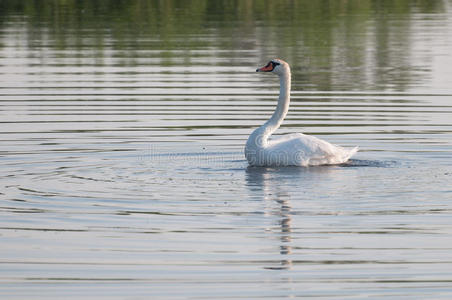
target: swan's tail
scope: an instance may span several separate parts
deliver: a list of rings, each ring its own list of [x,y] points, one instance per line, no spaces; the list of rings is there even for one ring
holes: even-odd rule
[[[308,166],[328,165],[332,165],[345,163],[359,150],[359,146],[352,149],[346,149],[341,147],[335,146],[337,147],[334,154],[324,156],[320,157],[314,157],[310,158],[306,161],[305,161],[303,165]]]
[[[359,148],[357,145],[356,147],[355,147],[351,149],[342,149],[344,150],[344,154],[341,160],[343,160],[342,161],[338,163],[343,163],[347,162],[350,158],[358,152]]]
[[[359,151],[359,146],[354,147],[353,149],[349,150],[348,155],[346,157],[345,161],[349,160],[351,157]]]

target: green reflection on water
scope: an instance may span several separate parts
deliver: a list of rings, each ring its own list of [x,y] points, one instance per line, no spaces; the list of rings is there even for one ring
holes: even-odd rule
[[[49,1],[11,1],[0,1],[0,27],[5,28],[14,22],[23,22],[26,28],[28,48],[45,51],[47,47],[62,51],[57,55],[74,57],[74,52],[65,54],[64,50],[73,50],[82,59],[87,52],[96,57],[96,63],[102,65],[108,49],[118,51],[115,55],[122,55],[121,64],[129,66],[144,64],[136,58],[149,58],[149,65],[157,64],[161,66],[188,65],[196,64],[217,65],[243,64],[255,67],[256,61],[264,62],[273,57],[282,57],[291,63],[294,75],[298,78],[294,88],[302,89],[333,90],[389,89],[402,91],[422,81],[430,70],[430,64],[411,57],[413,38],[418,32],[412,27],[419,18],[433,17],[438,20],[447,18],[446,2],[438,0],[358,1],[312,1],[308,0],[290,1],[251,0],[221,1],[198,0],[134,1],[87,1],[71,0]],[[221,49],[221,54],[213,52],[199,54],[195,51]],[[200,57],[211,57],[203,62],[198,62]],[[231,60],[215,59],[220,56]]]

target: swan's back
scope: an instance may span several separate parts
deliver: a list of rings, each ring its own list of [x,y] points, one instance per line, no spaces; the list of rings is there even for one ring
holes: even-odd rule
[[[269,140],[269,145],[264,149],[262,154],[266,165],[293,166],[313,166],[320,165],[339,164],[347,162],[350,157],[358,151],[358,147],[351,149],[347,149],[327,142],[316,137],[298,133],[294,133]]]

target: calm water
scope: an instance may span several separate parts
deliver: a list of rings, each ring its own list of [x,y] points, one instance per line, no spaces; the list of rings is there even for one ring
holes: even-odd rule
[[[0,1],[0,299],[278,299],[304,297],[320,299],[451,299],[452,291],[452,1],[112,1]],[[359,146],[361,150],[348,165],[305,168],[248,168],[242,152],[248,134],[270,116],[277,101],[278,79],[270,74],[256,74],[254,70],[276,56],[292,64],[293,86],[291,109],[278,133],[305,132],[346,147]]]

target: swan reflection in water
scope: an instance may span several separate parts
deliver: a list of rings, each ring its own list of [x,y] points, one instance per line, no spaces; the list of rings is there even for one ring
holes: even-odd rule
[[[288,173],[299,172],[296,167],[282,168],[278,169],[274,168],[248,167],[246,173],[247,185],[253,193],[260,191],[259,195],[264,200],[265,210],[265,215],[275,215],[279,217],[278,223],[279,229],[278,235],[280,241],[279,252],[282,256],[279,266],[266,267],[266,269],[290,269],[292,266],[292,261],[289,255],[292,253],[291,240],[291,213],[290,194],[285,191],[281,179],[281,173],[290,174]],[[275,201],[278,205],[274,208]]]
[[[293,216],[296,214],[298,218],[304,218],[299,213],[294,213],[293,206],[294,201],[303,201],[300,195],[304,193],[310,194],[310,190],[317,182],[325,180],[331,180],[338,169],[330,166],[319,166],[310,168],[288,167],[279,167],[275,168],[261,167],[248,167],[246,170],[246,176],[247,186],[251,194],[255,195],[258,200],[263,200],[264,212],[264,216],[277,216],[277,230],[270,231],[272,240],[276,236],[279,241],[279,253],[281,258],[277,266],[266,267],[266,269],[283,270],[291,269],[293,265]],[[293,195],[298,195],[297,199],[292,199]],[[298,187],[294,191],[293,187],[294,185]]]

